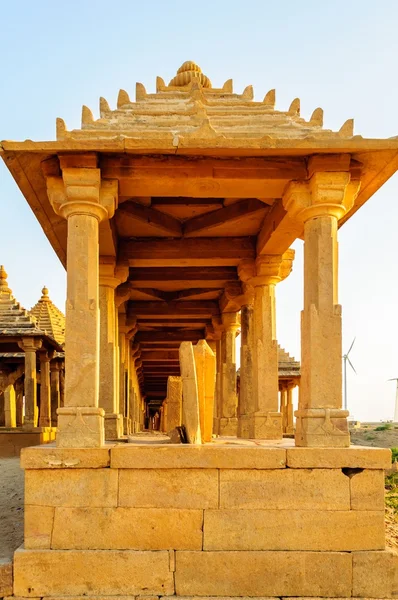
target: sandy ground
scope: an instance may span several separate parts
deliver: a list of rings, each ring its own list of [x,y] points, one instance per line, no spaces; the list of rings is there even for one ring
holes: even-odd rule
[[[0,559],[12,559],[13,551],[23,543],[23,505],[24,483],[23,472],[19,466],[19,458],[5,458],[0,460]],[[377,447],[398,447],[398,427],[376,432],[373,427],[354,430],[351,434],[353,444]],[[398,509],[386,508],[386,529],[387,545],[398,551]],[[143,434],[138,441],[144,443]],[[398,495],[398,487],[395,491]],[[165,443],[169,440],[164,439]]]
[[[23,540],[23,506],[24,484],[24,474],[22,470],[19,466],[19,458],[5,458],[0,460],[0,559],[12,558],[14,550],[22,544]]]

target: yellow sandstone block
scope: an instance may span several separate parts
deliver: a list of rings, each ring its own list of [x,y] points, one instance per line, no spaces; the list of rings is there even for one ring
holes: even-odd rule
[[[103,596],[108,595],[112,596],[144,594],[149,595],[172,595],[174,591],[173,575],[169,568],[169,555],[167,551],[150,552],[130,551],[71,550],[67,551],[57,550],[30,550],[18,549],[14,555],[14,594],[25,597],[97,595]]]
[[[51,548],[51,537],[54,521],[54,514],[55,508],[52,506],[33,506],[25,505],[24,512],[24,544],[25,548]]]
[[[294,596],[325,596],[346,597],[351,595],[352,570],[351,557],[348,553],[310,552],[258,552],[254,551],[206,552],[191,552],[177,551],[176,556],[176,569],[175,578],[177,595],[220,596],[247,596],[260,597],[289,595]]]
[[[149,470],[133,469],[129,470],[120,470],[119,489],[119,506],[132,507],[159,508],[180,508],[191,509],[214,508],[218,507],[218,472],[214,469],[201,470],[197,469],[171,469]]]
[[[349,448],[315,448],[295,447],[287,449],[287,466],[291,468],[344,468],[386,469],[391,467],[391,449],[354,446]]]
[[[183,549],[202,550],[202,532],[203,510],[191,510],[159,508],[120,508],[56,508],[52,544],[52,548],[59,549],[120,549],[143,550]]]
[[[11,561],[6,561],[0,560],[0,597],[4,597],[13,594],[13,566]]]
[[[395,555],[389,550],[378,552],[361,552],[353,553],[353,589],[352,594],[355,597],[378,598],[388,598],[392,596],[394,578],[395,562]]]
[[[102,468],[110,466],[110,446],[99,448],[68,448],[44,447],[38,447],[24,448],[21,452],[21,468],[26,469],[49,469],[72,468]]]
[[[328,551],[378,550],[385,548],[384,519],[384,512],[346,511],[246,510],[204,510],[204,550],[283,550]]]
[[[113,469],[69,469],[65,470],[59,469],[45,469],[41,470],[25,470],[25,501],[27,505],[50,506],[61,506],[78,507],[93,506],[102,507],[117,506],[118,478],[118,471]]]
[[[174,468],[193,469],[203,468],[246,469],[281,469],[286,467],[286,448],[268,448],[257,446],[249,447],[234,445],[220,445],[212,444],[199,446],[184,444],[186,445],[170,445],[144,446],[124,445],[116,446],[111,449],[111,467],[123,469],[170,469]]]
[[[363,472],[357,473],[350,477],[351,505],[351,509],[359,511],[370,510],[384,510],[384,470],[364,470]]]
[[[338,469],[328,470],[316,469],[312,470],[298,469],[286,469],[282,470],[220,470],[220,508],[255,508],[317,510],[350,510],[350,503],[349,478]]]

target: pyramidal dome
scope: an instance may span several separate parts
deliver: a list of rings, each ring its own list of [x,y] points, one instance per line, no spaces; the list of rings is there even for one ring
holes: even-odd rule
[[[58,342],[62,346],[64,346],[65,340],[65,315],[54,305],[49,296],[49,292],[47,288],[43,287],[42,292],[42,296],[29,312],[29,314],[35,318],[37,323],[37,326]]]

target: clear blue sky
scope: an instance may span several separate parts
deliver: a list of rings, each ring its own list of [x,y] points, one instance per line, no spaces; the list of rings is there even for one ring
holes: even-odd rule
[[[79,127],[82,104],[88,105],[98,117],[98,96],[104,96],[113,107],[120,88],[126,89],[134,98],[136,80],[142,82],[150,93],[154,91],[156,74],[169,81],[184,60],[196,61],[217,87],[232,76],[237,91],[249,84],[254,85],[256,99],[261,99],[270,88],[277,88],[277,109],[286,110],[293,98],[300,96],[303,116],[308,117],[319,105],[325,110],[325,127],[338,129],[347,118],[355,117],[355,133],[368,137],[390,137],[398,135],[398,94],[397,71],[398,43],[398,4],[396,0],[271,1],[265,0],[204,0],[199,3],[153,0],[147,3],[134,1],[71,0],[67,2],[15,0],[1,4],[2,40],[2,65],[0,77],[0,139],[55,140],[55,118],[61,115],[69,128]],[[363,420],[393,417],[394,383],[386,383],[387,378],[398,376],[398,287],[397,274],[398,174],[342,228],[340,238],[340,300],[343,306],[344,349],[358,336],[351,356],[358,373],[349,375],[349,404],[354,416]],[[5,167],[0,164],[0,262],[5,264],[15,296],[27,309],[36,302],[43,284],[48,285],[52,299],[63,309],[65,298],[65,273],[29,208]],[[278,337],[281,344],[298,358],[300,353],[299,321],[302,304],[302,243],[297,242],[294,272],[278,289]]]

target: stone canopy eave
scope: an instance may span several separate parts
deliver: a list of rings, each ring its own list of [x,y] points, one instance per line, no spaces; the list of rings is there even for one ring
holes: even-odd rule
[[[124,154],[128,156],[175,155],[182,157],[213,157],[219,159],[227,158],[308,157],[315,154],[348,154],[362,165],[360,190],[353,207],[340,222],[340,226],[346,221],[398,170],[398,139],[368,139],[357,136],[349,139],[333,138],[276,139],[260,140],[218,137],[210,139],[186,139],[180,136],[176,147],[171,139],[160,139],[116,137],[111,139],[99,138],[94,139],[35,142],[28,140],[22,142],[4,141],[0,143],[0,154],[5,163],[41,225],[48,239],[64,266],[66,265],[66,223],[53,212],[48,199],[45,182],[40,166],[42,162],[56,155],[94,152],[101,155]],[[107,248],[104,254],[111,254]]]

